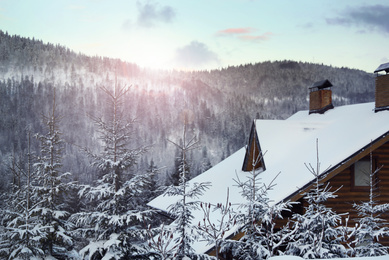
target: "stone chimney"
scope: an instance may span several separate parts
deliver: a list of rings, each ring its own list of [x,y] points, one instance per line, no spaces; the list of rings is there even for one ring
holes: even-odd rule
[[[375,86],[375,112],[376,112],[384,110],[389,110],[389,63],[384,63],[386,64],[382,64],[373,72],[376,73]],[[386,72],[383,75],[382,72]]]
[[[332,103],[332,93],[331,88],[333,85],[327,80],[322,80],[324,81],[319,81],[314,83],[309,89],[310,90],[309,103],[309,114],[316,113],[322,114],[326,112],[328,110],[334,108],[333,104]]]

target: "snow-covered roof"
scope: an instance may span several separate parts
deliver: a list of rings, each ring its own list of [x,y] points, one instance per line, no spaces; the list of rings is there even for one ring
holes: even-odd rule
[[[279,174],[275,181],[275,186],[268,194],[273,203],[277,203],[289,197],[312,181],[315,177],[305,168],[305,163],[316,166],[316,140],[318,140],[318,148],[321,172],[339,164],[370,143],[384,135],[389,131],[389,111],[374,112],[374,103],[359,104],[336,107],[321,114],[309,114],[308,110],[298,112],[286,120],[255,120],[257,135],[264,157],[266,168],[260,175],[262,183],[269,184]],[[243,201],[235,181],[238,175],[240,180],[244,180],[248,173],[241,171],[245,155],[246,149],[242,148],[224,160],[207,171],[192,179],[189,183],[211,182],[212,185],[199,200],[214,204],[226,202],[227,187],[229,191],[229,199],[232,204],[237,204]],[[149,206],[166,211],[169,205],[173,204],[178,199],[174,197],[169,197],[161,195],[150,202]],[[212,245],[208,245],[204,242],[196,242],[193,246],[198,253],[203,253],[212,248]],[[201,210],[193,212],[194,217],[193,224],[197,224],[204,217]],[[228,235],[237,230],[231,230]]]
[[[381,64],[374,72],[375,73],[382,71],[385,71],[387,74],[389,71],[389,63],[383,63],[385,64]]]

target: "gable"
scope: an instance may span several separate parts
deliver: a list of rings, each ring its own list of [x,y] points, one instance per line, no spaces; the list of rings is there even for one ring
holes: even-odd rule
[[[252,125],[248,144],[246,148],[246,151],[243,164],[242,171],[252,171],[253,169],[257,169],[262,168],[263,172],[266,168],[265,166],[263,154],[261,149],[259,140],[257,134],[255,120]]]

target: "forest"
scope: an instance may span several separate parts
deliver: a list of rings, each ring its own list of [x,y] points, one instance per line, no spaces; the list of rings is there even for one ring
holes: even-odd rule
[[[374,101],[374,75],[360,70],[290,60],[261,62],[206,71],[151,70],[122,60],[96,56],[92,57],[77,53],[63,46],[26,38],[0,31],[0,190],[2,197],[1,208],[8,210],[12,203],[20,206],[22,196],[31,196],[30,217],[39,208],[41,216],[50,211],[43,225],[52,226],[60,235],[54,239],[55,232],[37,233],[33,236],[61,242],[63,248],[75,245],[87,248],[87,242],[80,238],[101,236],[108,241],[113,238],[104,233],[97,234],[92,223],[100,223],[100,227],[105,227],[113,219],[102,217],[103,213],[120,216],[124,214],[123,205],[131,205],[132,215],[125,220],[118,217],[116,224],[125,222],[129,225],[138,221],[140,215],[148,216],[145,198],[151,199],[162,191],[157,187],[180,185],[180,175],[185,165],[186,178],[190,179],[205,171],[245,145],[253,119],[284,119],[296,112],[308,108],[308,88],[316,81],[327,79],[333,84],[333,102],[335,106]],[[198,145],[186,153],[185,162],[181,161],[186,137],[181,135],[184,129]],[[78,231],[77,241],[73,241],[65,231],[70,225],[82,225],[86,228]],[[32,253],[38,255],[56,251],[55,245],[47,242],[45,248]],[[2,223],[15,219],[10,212],[3,215]],[[77,194],[85,195],[85,200],[76,200]],[[43,196],[34,203],[33,196]],[[133,236],[119,241],[132,241]],[[108,189],[108,183],[115,184],[113,188]],[[66,178],[66,185],[59,185]],[[122,254],[130,254],[134,248]],[[55,174],[48,177],[48,172]]]
[[[182,130],[182,113],[191,113],[190,127],[201,142],[201,149],[192,155],[191,175],[196,176],[204,170],[204,164],[213,165],[245,145],[253,119],[284,119],[296,112],[308,108],[308,88],[316,81],[327,79],[333,84],[333,101],[335,106],[355,103],[370,102],[374,100],[374,75],[358,70],[291,61],[278,61],[244,65],[208,71],[195,71],[189,72],[142,69],[135,64],[105,57],[89,57],[82,54],[77,54],[63,46],[44,43],[38,40],[9,35],[0,31],[0,83],[1,99],[0,150],[3,160],[0,171],[2,175],[7,176],[5,162],[10,155],[20,153],[26,146],[26,128],[35,133],[42,131],[41,115],[50,109],[54,89],[56,90],[58,110],[63,117],[61,128],[67,145],[64,154],[64,168],[74,173],[82,180],[86,182],[91,180],[85,157],[74,144],[81,147],[93,145],[96,135],[91,117],[104,111],[104,93],[101,88],[112,89],[116,83],[131,89],[124,103],[124,108],[128,117],[137,119],[137,127],[134,133],[138,142],[152,147],[151,151],[141,157],[138,166],[139,170],[146,169],[151,160],[160,167],[166,167],[160,178],[160,183],[169,182],[169,177],[174,168],[176,148],[167,144],[166,140],[176,138]]]

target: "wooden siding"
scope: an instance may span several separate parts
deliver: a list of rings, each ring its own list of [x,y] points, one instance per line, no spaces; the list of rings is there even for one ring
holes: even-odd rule
[[[247,147],[244,161],[242,169],[244,171],[252,171],[254,167],[255,170],[256,169],[260,168],[265,169],[265,164],[263,158],[263,156],[256,132],[255,123],[252,126],[250,135],[248,147]]]
[[[358,190],[354,188],[352,184],[353,178],[353,166],[356,161],[361,160],[370,160],[370,149],[366,149],[351,158],[326,176],[323,181],[326,185],[328,181],[332,191],[339,189],[336,193],[337,197],[330,200],[325,204],[339,214],[348,214],[343,217],[343,225],[345,217],[349,216],[348,226],[353,227],[358,217],[357,211],[353,208],[353,204],[369,200],[369,190]],[[379,182],[376,200],[380,203],[389,203],[389,136],[384,137],[372,145],[372,152],[374,163],[378,167],[382,167],[377,176]],[[293,201],[299,201],[304,208],[308,206],[307,202],[303,199],[303,193],[308,191],[314,187],[312,185],[290,198]],[[286,224],[288,220],[285,219],[277,221],[277,228],[279,228]],[[386,246],[389,246],[389,238],[381,238],[380,242]],[[389,214],[385,214],[380,216],[389,222]],[[282,215],[287,218],[290,217],[290,213],[284,214]],[[297,208],[292,211],[298,213],[296,210],[302,208]]]
[[[336,168],[323,179],[323,182],[329,182],[332,191],[339,189],[337,193],[338,197],[333,199],[330,199],[326,205],[339,214],[348,213],[349,219],[348,226],[353,227],[358,216],[357,212],[353,208],[353,203],[358,203],[362,201],[368,201],[369,197],[369,191],[354,190],[352,186],[352,171],[354,163],[359,160],[369,159],[370,153],[370,149],[364,149],[356,154]],[[386,135],[375,142],[371,144],[372,155],[375,161],[374,163],[379,167],[383,166],[378,175],[379,184],[378,187],[379,196],[375,199],[381,203],[389,203],[389,135]],[[314,186],[312,185],[290,197],[291,201],[297,201],[301,203],[296,205],[292,208],[292,212],[285,212],[281,215],[285,218],[276,220],[276,228],[280,228],[286,224],[288,219],[295,213],[303,214],[304,208],[308,206],[307,202],[303,198],[303,193],[308,191]],[[389,246],[389,238],[380,238],[380,242],[385,246]],[[245,234],[241,233],[238,233],[229,239],[238,240]],[[389,213],[381,216],[389,223]],[[215,255],[214,251],[210,250],[208,253]],[[346,215],[342,218],[345,219]]]
[[[259,159],[255,165],[254,168],[256,169],[260,167],[263,167],[262,162],[261,158],[260,160],[261,153],[260,149],[256,142],[251,142],[251,144],[247,152],[248,152],[248,158],[247,162],[246,162],[243,170],[246,171],[252,171],[253,169],[253,164],[255,163],[254,159],[255,160]]]
[[[351,165],[335,176],[328,181],[330,184],[331,190],[335,190],[339,189],[336,194],[338,198],[331,199],[325,204],[339,214],[348,213],[343,219],[347,216],[349,216],[348,226],[351,227],[355,225],[355,221],[359,218],[357,211],[353,208],[353,204],[369,200],[369,190],[355,190],[352,184],[353,176],[353,165]],[[375,200],[381,203],[389,203],[389,142],[386,143],[372,152],[374,160],[378,167],[383,166],[377,176],[379,183],[377,193],[374,193],[379,196]],[[380,238],[380,242],[386,246],[389,246],[389,238]],[[389,214],[381,215],[389,223]],[[368,155],[360,159],[365,160],[369,160],[370,156]]]
[[[357,152],[349,158],[342,162],[337,166],[336,166],[327,173],[325,177],[322,178],[322,183],[330,180],[353,165],[356,161],[360,160],[369,155],[370,150],[374,151],[378,149],[387,143],[389,143],[389,133],[386,134],[359,151]],[[296,201],[304,196],[302,194],[308,191],[313,187],[313,183],[309,184],[286,199],[290,199],[292,201]],[[379,161],[376,162],[380,165]]]
[[[356,212],[353,208],[351,204],[369,200],[369,190],[355,190],[352,185],[353,165],[345,169],[340,173],[328,181],[333,190],[339,189],[337,193],[338,197],[330,200],[327,205],[332,208],[338,213],[350,213],[350,220],[354,220],[358,217]],[[376,161],[378,167],[383,166],[379,172],[377,177],[379,182],[377,192],[379,196],[375,199],[380,201],[380,203],[389,203],[389,142],[386,143],[372,152],[373,156]],[[363,160],[369,160],[369,155],[367,155]]]
[[[389,74],[387,75],[377,76],[376,78],[375,103],[376,108],[384,108],[389,106]]]

